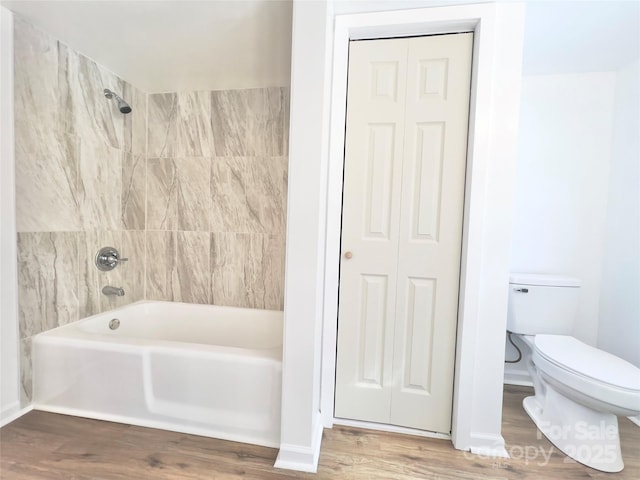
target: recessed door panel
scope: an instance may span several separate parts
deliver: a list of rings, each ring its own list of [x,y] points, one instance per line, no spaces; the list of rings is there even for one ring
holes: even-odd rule
[[[418,66],[420,70],[418,82],[419,93],[420,99],[431,98],[438,98],[446,101],[448,81],[448,68],[449,58],[435,58],[433,59],[418,60]]]
[[[371,100],[375,100],[396,102],[398,97],[398,68],[399,62],[395,61],[388,61],[386,62],[371,62],[370,66],[372,71],[371,78],[372,85],[370,90],[371,94]]]
[[[413,161],[413,174],[414,181],[411,186],[412,206],[412,240],[437,242],[440,219],[442,170],[445,126],[444,122],[428,122],[416,124],[416,149]]]
[[[360,296],[361,300],[358,337],[360,338],[358,361],[359,383],[369,387],[382,387],[382,375],[384,358],[384,338],[386,319],[387,277],[382,275],[362,275]]]
[[[402,365],[402,391],[412,391],[419,394],[429,394],[431,389],[431,379],[434,323],[434,314],[436,287],[437,279],[410,278],[407,290],[407,328],[405,334],[404,361]]]
[[[391,217],[391,199],[393,179],[395,124],[389,123],[385,124],[368,124],[368,140],[366,159],[366,203],[364,211],[364,237],[389,239],[389,233]]]

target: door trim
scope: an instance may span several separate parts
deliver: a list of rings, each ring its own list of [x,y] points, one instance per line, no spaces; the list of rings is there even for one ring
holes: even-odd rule
[[[523,9],[521,5],[482,4],[337,16],[335,20],[331,104],[324,300],[321,387],[321,413],[324,426],[330,428],[334,420],[335,369],[340,245],[340,225],[344,155],[348,45],[350,40],[474,31],[471,95],[470,103],[462,251],[452,425],[452,440],[455,448],[504,456],[506,452],[500,431],[501,409],[501,383],[503,358],[490,354],[480,357],[476,350],[476,344],[485,340],[489,349],[496,347],[497,335],[483,334],[485,329],[503,331],[506,326],[506,304],[511,220],[512,186],[515,170],[514,156],[516,151],[519,97]],[[500,99],[494,97],[506,82],[510,87]],[[477,384],[479,371],[486,371],[486,384]],[[482,415],[477,414],[478,403],[489,409]],[[498,217],[489,221],[484,214],[490,210]],[[499,32],[511,42],[497,42]],[[497,11],[506,15],[499,24]],[[490,258],[492,266],[488,268],[483,264]],[[487,183],[497,190],[489,191]]]

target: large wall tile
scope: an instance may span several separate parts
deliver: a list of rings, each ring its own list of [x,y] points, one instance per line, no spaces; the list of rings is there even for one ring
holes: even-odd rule
[[[211,198],[209,177],[211,160],[207,157],[176,158],[168,158],[149,159],[147,167],[147,229],[152,230],[166,230],[209,231],[209,219],[211,207]]]
[[[210,234],[206,232],[177,232],[177,263],[178,291],[174,300],[189,303],[200,303],[205,304],[210,303],[210,296],[211,292],[209,271],[210,263]]]
[[[147,199],[146,228],[149,230],[175,230],[177,227],[177,206],[178,180],[175,163],[172,158],[149,158],[147,162]]]
[[[16,135],[20,132],[19,126],[25,126],[27,130],[41,128],[59,123],[60,118],[60,100],[58,82],[59,63],[61,55],[60,49],[67,49],[57,41],[37,28],[26,22],[16,15],[14,19],[14,55],[16,59],[14,66],[15,109]]]
[[[24,130],[19,127],[16,131],[18,137],[32,136],[31,141],[17,144],[16,157],[16,229],[23,232],[76,231],[81,229],[81,222],[78,191],[78,173],[80,158],[80,145],[77,137],[52,130],[45,132],[34,130],[26,135],[19,133]]]
[[[176,208],[177,218],[177,230],[209,232],[209,220],[212,202],[210,179],[211,158],[207,157],[175,158],[177,180],[177,204]]]
[[[282,88],[272,88],[268,89],[230,90],[212,92],[212,105],[211,109],[214,144],[215,156],[281,156],[287,154],[284,150],[284,136],[287,128],[285,115],[286,89]]]
[[[211,157],[213,150],[213,138],[211,126],[211,92],[188,92],[188,93],[177,93],[177,110],[178,114],[177,123],[177,147],[176,156],[181,157]]]
[[[211,210],[211,231],[271,233],[280,234],[284,232],[286,215],[286,171],[287,165],[285,157],[215,157],[212,162],[211,189],[213,200]]]
[[[211,108],[212,120],[212,129],[214,140],[214,152],[216,156],[241,156],[248,155],[247,138],[250,136],[248,118],[252,114],[251,109],[258,110],[257,106],[261,103],[262,96],[259,89],[250,90],[229,90],[212,92],[212,104]]]
[[[122,228],[122,186],[123,164],[122,151],[107,146],[83,142],[81,146],[81,151],[79,167],[79,183],[78,187],[80,208],[84,230],[117,230]]]
[[[71,131],[82,138],[84,143],[90,142],[100,146],[105,146],[118,149],[124,149],[124,115],[119,111],[117,103],[114,99],[109,100],[104,95],[104,88],[112,90],[121,96],[124,88],[124,82],[111,72],[79,53],[69,50],[68,59],[68,82],[70,86],[70,100],[67,107],[72,112],[72,122],[66,126]]]
[[[135,154],[131,152],[123,152],[122,175],[122,223],[124,228],[132,230],[144,230],[145,227],[146,179],[146,160],[144,154]]]
[[[148,157],[169,158],[167,157],[211,156],[213,139],[211,128],[211,92],[190,92],[182,93],[152,94],[148,96],[149,113],[148,120]]]
[[[212,291],[211,298],[213,304],[226,306],[251,307],[255,297],[254,293],[249,291],[249,287],[253,286],[253,278],[255,274],[255,269],[251,261],[252,249],[257,250],[251,242],[252,236],[248,234],[220,233],[211,233],[211,287]]]
[[[284,277],[285,255],[285,239],[284,232],[280,235],[264,235],[263,240],[264,244],[263,249],[264,252],[262,269],[265,294],[263,308],[275,310],[283,310],[284,306]]]
[[[284,101],[284,127],[282,143],[282,155],[288,156],[289,148],[289,138],[290,116],[290,89],[285,87],[281,88]]]
[[[32,363],[32,357],[31,353],[32,349],[32,337],[28,337],[20,340],[20,376],[21,390],[20,395],[21,407],[23,408],[30,404],[32,399],[33,382]]]
[[[264,155],[281,156],[288,155],[288,89],[283,87],[264,88],[265,104],[263,117],[257,127],[260,130],[264,129],[264,134],[258,137],[260,143],[256,146],[255,155]]]
[[[144,231],[123,231],[120,253],[124,258],[128,258],[128,261],[122,263],[116,269],[120,269],[121,279],[121,284],[125,291],[124,302],[131,303],[144,299],[145,271],[145,258],[146,250],[145,246],[146,236]]]
[[[78,244],[77,234],[72,232],[55,232],[53,233],[18,233],[18,281],[19,303],[19,329],[21,338],[26,338],[78,319]]]
[[[127,82],[124,82],[123,98],[131,106],[132,110],[129,114],[124,115],[124,150],[132,153],[136,155],[146,155],[147,125],[147,95],[136,88]]]
[[[226,233],[212,233],[211,240],[212,304],[253,308],[282,309],[282,282],[283,244],[282,239],[260,234]]]
[[[147,153],[150,158],[158,157],[159,158],[174,157],[176,153],[177,135],[177,94],[173,93],[167,93],[165,94],[154,94],[148,95],[148,134]]]
[[[284,157],[279,157],[279,161],[281,166],[279,182],[280,182],[283,199],[283,204],[285,220],[285,227],[286,225],[286,213],[287,209],[288,187],[288,171],[289,157],[288,156]],[[285,234],[285,228],[284,228],[280,233]]]
[[[176,240],[176,232],[156,231],[146,231],[146,291],[145,295],[147,300],[157,300],[174,301],[177,295],[178,289],[178,284]]]

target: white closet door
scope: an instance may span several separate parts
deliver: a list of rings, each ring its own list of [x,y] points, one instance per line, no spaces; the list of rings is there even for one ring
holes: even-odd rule
[[[378,422],[389,422],[392,376],[397,257],[400,216],[400,200],[404,131],[407,43],[406,39],[351,42],[348,79],[347,134],[345,158],[342,234],[343,257],[341,268],[335,416]],[[352,251],[352,259],[345,258],[346,251]]]
[[[392,405],[389,423],[438,432],[450,432],[452,403],[464,197],[472,41],[472,33],[413,38],[409,44],[403,164],[395,321],[394,362]]]
[[[400,425],[440,432],[450,431],[464,189],[472,34],[362,41],[351,43],[350,54],[342,230],[342,252],[336,381],[335,416]]]

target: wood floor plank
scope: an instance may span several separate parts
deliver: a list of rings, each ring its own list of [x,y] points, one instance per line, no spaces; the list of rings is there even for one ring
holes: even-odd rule
[[[278,450],[172,432],[34,411],[0,429],[0,478],[10,480],[197,480],[201,479],[250,480],[282,480],[286,479],[315,480],[382,480],[477,480],[535,480],[546,479],[579,480],[640,480],[640,428],[625,418],[619,419],[625,470],[618,474],[605,474],[571,461],[551,445],[537,430],[522,408],[522,398],[532,394],[531,389],[520,387],[507,387],[504,394],[503,433],[511,459],[487,458],[455,450],[449,441],[374,431],[342,426],[325,430],[317,475],[273,469]]]

